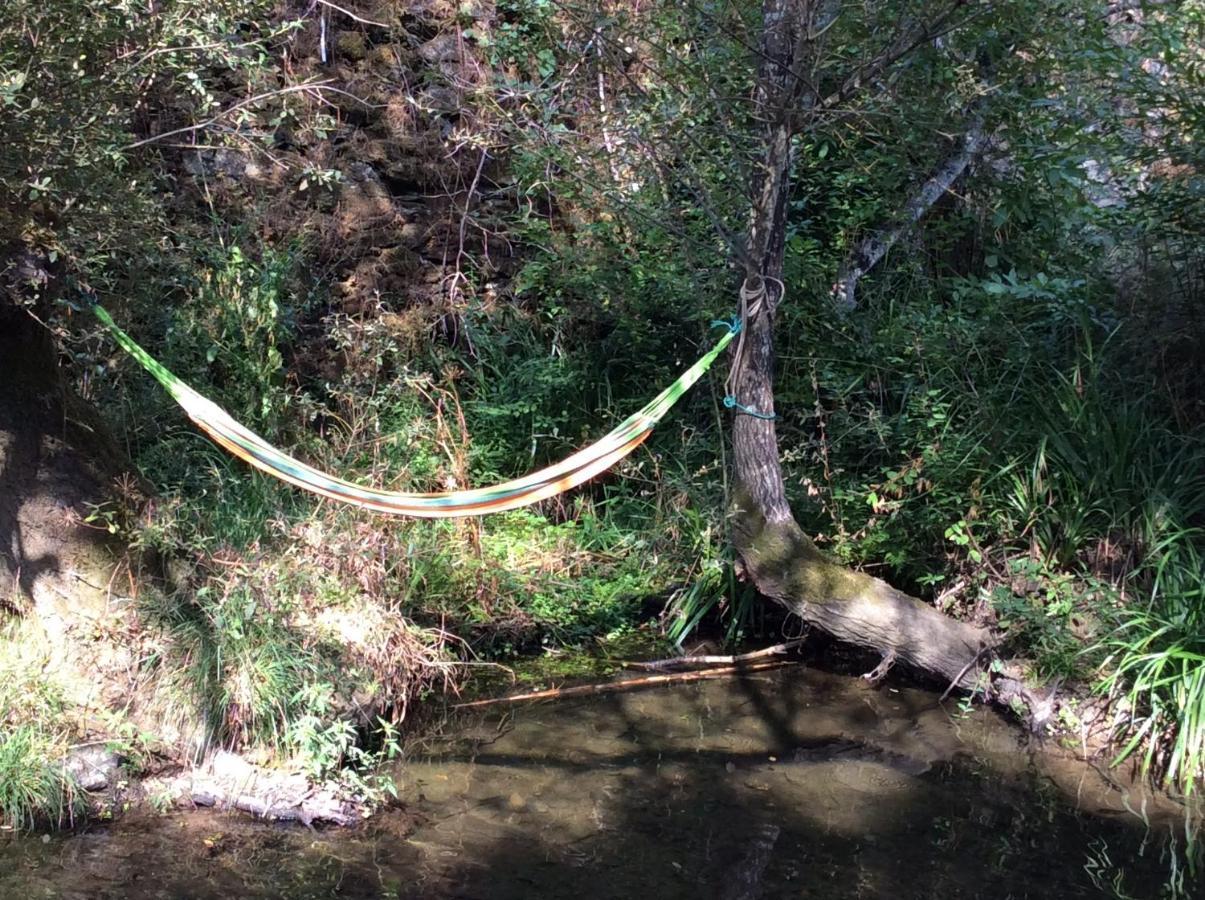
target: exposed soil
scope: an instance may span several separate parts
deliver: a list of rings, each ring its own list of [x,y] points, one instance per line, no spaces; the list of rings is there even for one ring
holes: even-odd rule
[[[47,676],[57,677],[72,698],[84,706],[117,704],[123,701],[121,684],[96,677],[99,671],[128,662],[118,644],[98,639],[120,613],[113,591],[117,558],[106,530],[84,521],[105,498],[122,467],[119,453],[95,415],[70,395],[62,383],[49,333],[33,316],[20,308],[0,306],[0,358],[6,363],[0,385],[0,557],[7,580],[0,597],[9,614],[21,617],[25,627],[41,629],[46,639],[40,646],[62,648],[48,663]]]

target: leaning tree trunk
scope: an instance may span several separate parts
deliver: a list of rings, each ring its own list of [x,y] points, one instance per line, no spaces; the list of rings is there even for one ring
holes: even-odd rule
[[[899,592],[882,581],[831,562],[815,546],[794,519],[787,500],[773,419],[737,412],[732,427],[734,483],[732,518],[733,540],[748,575],[759,591],[813,625],[844,641],[881,652],[887,665],[897,659],[969,689],[979,681],[979,660],[991,640],[986,630],[950,619],[919,600]],[[766,414],[773,414],[774,311],[781,297],[791,142],[801,111],[815,103],[802,74],[811,51],[810,35],[822,30],[825,4],[804,0],[765,0],[757,98],[763,145],[762,165],[755,180],[745,259],[745,293],[762,301],[752,304],[742,343],[733,357],[731,388],[741,406]]]
[[[906,234],[953,185],[982,150],[985,142],[985,117],[980,110],[973,118],[954,152],[943,160],[909,200],[898,220],[875,231],[858,243],[841,264],[832,293],[841,312],[849,312],[857,306],[856,293],[859,280],[879,263],[896,243]]]

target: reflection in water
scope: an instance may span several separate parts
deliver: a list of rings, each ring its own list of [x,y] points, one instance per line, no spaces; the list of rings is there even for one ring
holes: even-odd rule
[[[1136,789],[1128,793],[1113,788],[1098,771],[1045,751],[1031,754],[1018,733],[984,710],[965,715],[917,689],[870,689],[856,679],[786,668],[739,679],[481,713],[455,722],[397,774],[406,809],[383,814],[359,830],[316,833],[209,813],[124,821],[110,828],[54,840],[18,839],[0,847],[0,896],[28,898],[412,898],[732,898],[759,897],[825,898],[1158,896],[1169,871],[1165,846],[1180,813],[1167,801]]]

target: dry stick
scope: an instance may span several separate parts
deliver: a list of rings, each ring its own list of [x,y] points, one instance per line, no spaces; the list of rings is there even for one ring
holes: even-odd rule
[[[738,665],[717,669],[647,676],[619,681],[549,689],[519,694],[455,704],[452,709],[478,708],[541,699],[595,695],[629,690],[648,686],[704,680],[767,670],[796,664],[787,660],[774,660],[749,665]]]
[[[385,23],[375,21],[360,17],[351,11],[335,4],[329,0],[316,0],[317,3],[341,13],[357,22],[364,24],[387,29],[392,27]]]
[[[309,82],[263,93],[242,100],[202,122],[192,125],[175,129],[125,145],[120,150],[125,151],[156,142],[181,134],[199,131],[219,122],[222,118],[260,101],[292,93],[313,91],[318,93],[325,92],[334,93],[348,97],[372,109],[374,105],[351,93],[331,86],[329,80]]]
[[[653,670],[690,666],[713,666],[738,665],[751,660],[780,655],[804,643],[805,638],[798,638],[780,644],[743,654],[735,655],[703,655],[679,657],[652,661],[624,662],[624,667]]]
[[[988,644],[979,649],[972,659],[964,666],[951,682],[939,699],[938,704],[942,703],[949,697],[953,690],[961,684],[962,679],[972,667],[976,665],[988,650],[993,649]],[[974,692],[972,691],[972,699]]]

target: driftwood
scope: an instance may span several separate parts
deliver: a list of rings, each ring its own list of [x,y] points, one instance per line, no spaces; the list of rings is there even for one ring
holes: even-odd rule
[[[557,699],[619,692],[661,685],[713,679],[758,672],[796,664],[786,660],[768,660],[749,664],[734,665],[697,671],[646,676],[615,681],[541,690],[456,704],[452,708],[457,709],[480,708],[497,705],[544,699]]]
[[[295,821],[310,827],[318,823],[351,826],[360,819],[360,815],[350,815],[343,811],[343,804],[323,797],[306,797],[294,802],[276,802],[272,799],[247,795],[230,795],[203,789],[194,789],[188,798],[194,806],[234,809],[249,813],[259,818],[276,821]]]
[[[623,663],[625,668],[630,668],[659,671],[669,669],[674,669],[738,665],[751,661],[784,654],[804,643],[803,637],[751,652],[735,655],[696,655],[649,661],[632,661]]]

